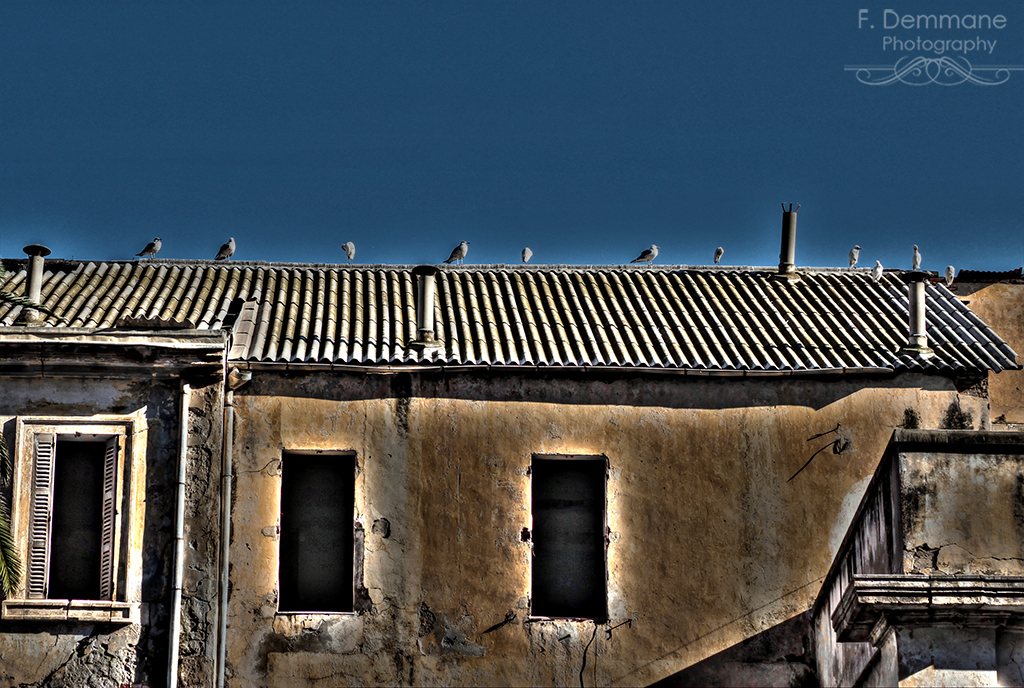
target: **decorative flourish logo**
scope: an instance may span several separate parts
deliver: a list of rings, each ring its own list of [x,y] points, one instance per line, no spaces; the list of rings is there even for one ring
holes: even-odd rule
[[[944,56],[936,58],[916,57],[907,56],[900,59],[893,65],[847,65],[844,71],[855,71],[857,80],[864,84],[876,86],[889,85],[898,82],[910,85],[921,86],[933,83],[945,86],[952,86],[967,82],[985,86],[998,85],[1006,82],[1010,77],[1010,71],[1024,71],[1024,66],[1016,65],[1007,65],[973,66],[966,58]]]
[[[929,85],[954,86],[967,82],[980,86],[992,86],[1007,83],[1013,71],[1024,71],[1024,65],[972,65],[967,56],[981,54],[992,60],[998,44],[1005,51],[1004,32],[1015,19],[1002,14],[976,13],[974,7],[966,14],[946,14],[939,12],[903,13],[891,8],[884,9],[880,18],[867,7],[857,10],[857,28],[865,38],[876,40],[881,37],[879,48],[887,55],[891,50],[893,63],[878,65],[846,65],[844,70],[853,72],[860,83],[873,86],[885,86],[898,83],[915,86]]]

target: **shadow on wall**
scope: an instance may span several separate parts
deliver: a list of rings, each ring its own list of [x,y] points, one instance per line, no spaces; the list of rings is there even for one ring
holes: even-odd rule
[[[955,391],[954,381],[940,376],[906,374],[890,377],[827,376],[807,377],[762,377],[656,376],[592,370],[585,372],[557,371],[526,374],[480,371],[465,373],[424,372],[414,374],[406,372],[383,375],[367,375],[362,373],[264,374],[257,370],[243,393],[248,396],[271,396],[340,401],[373,399],[420,398],[456,399],[473,401],[524,402],[581,405],[616,405],[689,409],[727,409],[772,406],[804,407],[819,410],[864,389],[917,389],[927,391]]]
[[[652,685],[661,688],[675,688],[716,685],[741,687],[790,686],[817,687],[819,683],[813,671],[811,624],[811,612],[807,611],[664,679]]]

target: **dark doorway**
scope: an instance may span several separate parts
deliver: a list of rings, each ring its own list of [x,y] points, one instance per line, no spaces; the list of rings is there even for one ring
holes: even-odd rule
[[[606,619],[605,501],[606,463],[605,457],[534,457],[532,467],[533,558],[532,581],[532,613],[536,616]]]
[[[355,456],[351,455],[310,455],[285,453],[282,462],[279,611],[296,612],[345,612],[353,610],[354,585],[353,562]]]

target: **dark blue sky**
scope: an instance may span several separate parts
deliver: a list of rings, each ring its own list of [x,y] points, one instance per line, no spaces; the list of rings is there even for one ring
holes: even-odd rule
[[[909,267],[912,244],[920,244],[925,268],[1011,269],[1024,264],[1024,70],[999,85],[864,85],[844,65],[894,65],[898,57],[937,54],[883,50],[883,38],[997,40],[992,52],[946,53],[975,65],[1024,65],[1024,2],[720,2],[309,2],[289,3],[19,2],[0,3],[0,256],[21,257],[24,244],[42,242],[59,258],[128,259],[156,235],[164,240],[161,258],[212,258],[221,243],[235,236],[238,260],[343,262],[342,241],[357,243],[357,262],[401,264],[441,261],[461,239],[472,241],[468,263],[518,262],[523,245],[533,248],[535,263],[623,263],[654,242],[662,248],[658,263],[708,264],[717,245],[725,246],[725,264],[777,264],[782,202],[801,202],[797,263],[842,266],[854,242],[863,246],[861,264]],[[1006,28],[981,30],[884,29],[886,8],[900,13],[1004,14]],[[857,29],[861,7],[878,27]]]

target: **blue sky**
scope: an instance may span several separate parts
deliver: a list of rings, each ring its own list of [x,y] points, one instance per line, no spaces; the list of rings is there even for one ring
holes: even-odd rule
[[[1013,269],[1024,263],[1024,71],[1015,71],[1000,85],[864,85],[845,65],[894,65],[899,57],[942,57],[933,52],[884,49],[883,39],[996,40],[992,51],[946,52],[973,65],[1024,65],[1024,2],[659,2],[91,2],[69,3],[4,1],[0,6],[0,257],[22,257],[22,245],[43,242],[57,258],[128,259],[156,235],[164,240],[160,258],[211,258],[230,235],[237,239],[237,260],[345,262],[341,243],[355,241],[358,263],[438,263],[461,239],[472,242],[467,263],[514,263],[528,244],[537,263],[603,264],[627,262],[652,243],[661,246],[660,264],[707,264],[719,244],[729,265],[777,264],[782,202],[801,203],[796,263],[840,267],[854,243],[862,245],[861,264],[909,268],[912,244],[920,244],[925,268]],[[1004,29],[885,29],[886,9],[898,14],[1003,14]]]

